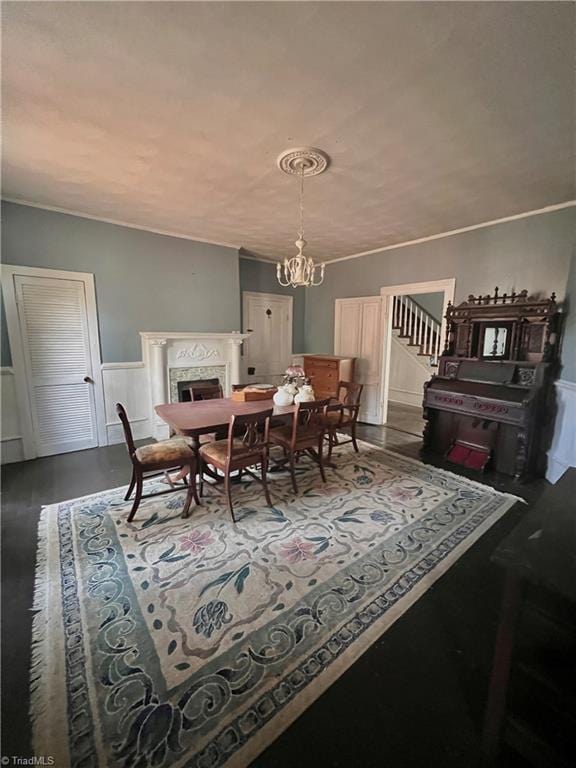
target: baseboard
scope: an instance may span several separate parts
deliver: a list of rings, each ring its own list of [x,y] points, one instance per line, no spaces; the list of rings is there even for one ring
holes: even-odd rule
[[[389,402],[393,402],[398,404],[415,406],[416,407],[422,407],[423,392],[413,392],[389,388],[388,398]]]
[[[548,463],[546,478],[552,483],[556,483],[568,468],[576,466],[576,383],[558,379],[556,383],[556,403],[557,409],[554,433],[551,447],[548,452]]]

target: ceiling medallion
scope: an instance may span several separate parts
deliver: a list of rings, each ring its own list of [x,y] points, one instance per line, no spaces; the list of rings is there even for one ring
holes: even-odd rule
[[[311,147],[304,147],[286,150],[277,157],[278,168],[288,175],[295,175],[299,177],[300,183],[299,206],[299,224],[298,239],[294,242],[299,251],[296,256],[277,263],[277,278],[280,285],[284,287],[306,287],[319,285],[323,282],[324,276],[325,264],[316,265],[311,258],[305,256],[303,251],[307,243],[304,237],[304,217],[303,194],[305,177],[318,175],[325,171],[330,161],[329,156],[321,150]]]

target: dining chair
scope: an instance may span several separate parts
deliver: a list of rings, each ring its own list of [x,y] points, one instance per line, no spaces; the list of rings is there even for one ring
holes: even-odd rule
[[[223,473],[224,492],[227,498],[228,506],[233,522],[236,522],[233,508],[231,482],[231,472],[238,472],[240,477],[243,471],[263,485],[267,505],[272,507],[267,481],[267,475],[269,456],[269,434],[270,418],[274,409],[269,409],[245,415],[233,415],[230,419],[227,438],[202,445],[199,450],[200,468],[200,494],[203,494],[203,464],[209,464]],[[261,468],[261,478],[254,474],[249,468],[259,464]],[[218,483],[210,486],[220,491]]]
[[[326,415],[329,399],[316,401],[297,403],[291,424],[270,430],[270,443],[283,449],[285,457],[283,461],[274,461],[278,465],[289,463],[294,493],[298,493],[295,471],[295,464],[301,454],[306,453],[319,465],[322,481],[326,482],[323,459],[323,447],[326,424]]]
[[[192,498],[196,504],[200,504],[196,487],[196,473],[197,461],[192,446],[192,442],[189,438],[181,437],[175,437],[137,448],[134,443],[132,431],[125,409],[121,403],[116,403],[115,409],[123,427],[125,441],[132,465],[132,475],[128,490],[125,496],[125,501],[129,500],[134,489],[136,489],[133,505],[128,516],[128,522],[132,521],[142,500],[186,489],[187,493],[182,515],[183,519],[188,517]],[[143,481],[162,475],[173,469],[187,470],[183,476],[183,484],[170,483],[171,487],[165,490],[147,494],[143,494]]]
[[[189,388],[192,401],[196,401],[216,399],[223,399],[223,389],[221,383],[212,384],[196,385],[192,384]]]
[[[356,434],[356,428],[360,406],[360,400],[364,385],[353,382],[340,381],[338,385],[338,397],[331,400],[326,413],[326,434],[328,445],[328,461],[331,460],[332,452],[335,445],[353,444],[355,452],[359,451]],[[351,439],[340,441],[338,435],[342,430],[350,431]]]

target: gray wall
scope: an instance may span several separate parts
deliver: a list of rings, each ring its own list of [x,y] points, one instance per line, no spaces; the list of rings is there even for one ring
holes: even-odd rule
[[[576,247],[573,253],[566,294],[566,306],[565,308],[568,313],[566,320],[562,345],[562,370],[560,376],[563,379],[576,383]]]
[[[409,297],[439,323],[441,323],[442,319],[444,299],[444,292],[430,292],[432,293],[410,295]]]
[[[240,290],[288,295],[294,296],[293,309],[293,353],[299,353],[305,351],[305,330],[304,326],[305,314],[305,288],[284,288],[277,282],[275,265],[251,259],[240,257]]]
[[[564,296],[576,235],[576,207],[513,221],[411,246],[404,247],[327,265],[325,280],[322,286],[307,289],[306,314],[306,352],[333,352],[334,316],[334,300],[338,298],[377,295],[381,286],[456,277],[456,301],[464,300],[469,293],[491,293],[497,285],[501,292],[526,289],[531,293],[549,294],[554,290],[561,300]]]
[[[166,236],[30,207],[4,202],[2,206],[2,259],[3,263],[93,273],[95,279],[103,362],[137,361],[141,359],[139,331],[172,331],[225,332],[240,330],[240,300],[238,252],[234,249]],[[4,351],[3,361],[9,360]]]

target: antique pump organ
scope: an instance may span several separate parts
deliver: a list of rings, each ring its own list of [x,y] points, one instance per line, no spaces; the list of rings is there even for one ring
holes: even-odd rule
[[[448,306],[445,350],[439,361],[438,373],[425,384],[423,407],[425,420],[424,447],[446,456],[450,461],[479,470],[489,467],[516,477],[542,473],[545,469],[545,454],[554,420],[553,381],[556,371],[560,315],[553,294],[548,300],[529,297],[527,291],[499,296],[497,287],[493,296],[471,296],[461,304]]]

